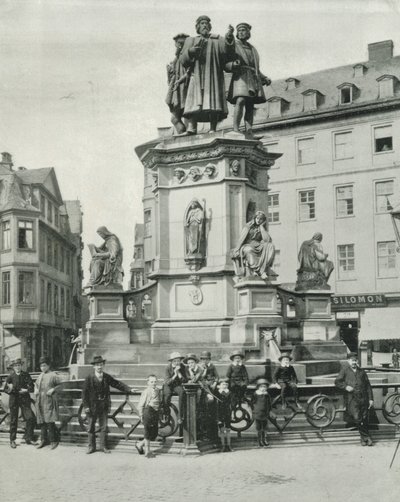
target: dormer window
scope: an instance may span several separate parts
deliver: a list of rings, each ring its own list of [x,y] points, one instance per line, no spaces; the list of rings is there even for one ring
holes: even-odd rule
[[[308,89],[302,93],[303,95],[303,110],[306,111],[312,111],[317,110],[323,99],[323,95],[317,90],[313,89]]]
[[[379,98],[384,98],[393,97],[394,95],[394,90],[396,81],[397,83],[397,79],[395,76],[391,75],[383,75],[376,79],[379,85]]]
[[[300,81],[298,79],[291,77],[287,79],[286,80],[287,86],[287,90],[291,90],[297,88],[300,83]]]
[[[337,87],[339,91],[339,104],[341,105],[345,105],[350,104],[355,100],[357,93],[358,89],[354,84],[350,83],[343,83]]]
[[[360,63],[353,66],[354,72],[354,77],[361,77],[366,73],[367,69],[368,68],[364,65]]]
[[[281,117],[284,110],[285,111],[286,110],[289,104],[286,100],[278,96],[273,96],[267,100],[268,104],[268,117],[270,118],[277,117]]]

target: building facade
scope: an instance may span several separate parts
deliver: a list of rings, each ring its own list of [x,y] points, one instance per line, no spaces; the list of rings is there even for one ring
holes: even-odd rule
[[[390,212],[400,201],[400,142],[400,56],[393,56],[393,41],[385,41],[368,45],[368,61],[275,81],[267,90],[267,103],[257,110],[257,133],[263,134],[262,141],[268,150],[284,154],[270,170],[269,215],[269,228],[278,252],[278,261],[274,268],[280,275],[279,280],[283,283],[296,281],[297,255],[301,243],[320,231],[323,235],[323,246],[335,266],[330,282],[334,294],[332,304],[343,339],[352,347],[359,341],[371,341],[369,349],[377,351],[381,349],[381,339],[393,339],[388,347],[396,344],[400,334],[393,320],[396,316],[400,321],[400,306],[399,257]]]
[[[0,320],[0,371],[5,371],[10,361],[18,356],[24,359],[26,370],[37,371],[39,357],[44,354],[49,356],[57,368],[67,364],[70,350],[70,339],[80,326],[80,297],[82,278],[81,262],[82,242],[82,215],[79,201],[63,201],[54,168],[33,169],[19,168],[14,171],[11,156],[3,152],[0,167],[0,197],[1,251],[0,255],[1,289]]]

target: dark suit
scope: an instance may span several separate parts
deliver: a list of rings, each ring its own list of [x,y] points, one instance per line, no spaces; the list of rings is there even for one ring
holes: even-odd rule
[[[30,393],[33,393],[34,389],[34,383],[28,372],[23,371],[18,375],[14,373],[8,376],[6,382],[7,386],[10,390],[8,391],[9,395],[10,421],[10,441],[15,441],[17,433],[19,408],[21,409],[22,415],[26,422],[26,429],[24,437],[28,441],[32,441],[35,424],[35,418],[31,408],[31,402]],[[28,392],[20,394],[21,389],[27,390]]]
[[[123,383],[115,379],[107,373],[104,373],[101,381],[93,374],[86,377],[82,392],[82,398],[83,406],[88,415],[88,436],[89,446],[95,448],[95,429],[96,421],[99,420],[100,434],[100,449],[106,448],[105,441],[106,443],[107,423],[108,413],[111,408],[111,404],[110,387],[115,388],[127,394],[131,394],[131,389]]]
[[[365,371],[357,367],[354,372],[348,363],[341,369],[335,381],[335,386],[344,392],[344,401],[348,415],[353,419],[357,426],[362,440],[365,441],[370,438],[368,428],[368,419],[369,401],[373,401],[372,389],[367,375]],[[351,393],[346,390],[346,386],[350,386],[354,389]]]
[[[179,367],[179,376],[175,377],[175,372],[173,367],[171,363],[169,363],[166,368],[163,388],[164,402],[164,407],[165,413],[169,413],[169,409],[172,397],[174,393],[178,395],[179,410],[180,417],[184,416],[183,404],[184,390],[182,384],[187,382],[186,374],[186,370],[185,366],[181,363]]]
[[[286,399],[288,389],[289,387],[292,391],[294,399],[297,401],[298,395],[297,380],[297,376],[295,370],[290,364],[288,367],[284,367],[280,366],[276,370],[273,377],[273,382],[278,383],[281,387],[281,395],[282,403],[284,403]]]
[[[231,364],[227,370],[226,376],[229,380],[229,387],[232,394],[232,404],[233,408],[239,405],[243,398],[245,394],[246,389],[249,382],[248,374],[245,365],[235,365]]]

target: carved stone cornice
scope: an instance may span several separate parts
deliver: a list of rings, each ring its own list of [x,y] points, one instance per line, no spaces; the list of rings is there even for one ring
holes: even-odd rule
[[[272,166],[277,158],[281,157],[281,154],[267,152],[258,141],[232,140],[218,138],[207,144],[192,145],[183,145],[179,148],[163,148],[159,146],[156,148],[151,148],[142,156],[141,161],[146,168],[152,169],[156,166],[160,166],[177,165],[188,162],[194,162],[211,160],[223,157],[238,157],[246,159],[260,167],[268,168]]]

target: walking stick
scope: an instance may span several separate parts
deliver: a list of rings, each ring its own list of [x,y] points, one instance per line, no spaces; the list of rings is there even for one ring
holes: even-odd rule
[[[400,445],[400,437],[399,440],[398,439],[397,444],[391,461],[389,469],[391,469],[392,466],[396,456],[398,450]]]

